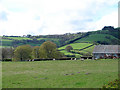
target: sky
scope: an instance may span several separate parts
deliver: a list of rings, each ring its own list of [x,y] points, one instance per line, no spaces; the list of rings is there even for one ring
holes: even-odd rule
[[[13,36],[20,35],[18,36],[30,34],[33,35],[42,35],[61,34],[70,33],[83,32],[100,30],[105,26],[114,26],[115,28],[118,27],[118,0],[74,0],[0,0],[0,35],[15,35]]]

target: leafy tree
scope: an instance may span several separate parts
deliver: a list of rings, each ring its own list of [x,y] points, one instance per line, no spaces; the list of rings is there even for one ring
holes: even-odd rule
[[[32,54],[34,58],[39,58],[39,46],[35,46],[32,51]]]
[[[8,59],[12,59],[14,50],[12,49],[14,48],[1,48],[1,54],[2,60],[10,58]]]
[[[29,34],[26,36],[29,38],[32,36]]]
[[[6,57],[7,59],[8,52],[6,48],[2,48],[2,55],[1,53],[2,57],[2,59],[3,61]]]
[[[72,46],[68,45],[65,49],[66,51],[70,52],[70,50],[73,50]]]
[[[19,46],[15,49],[14,54],[14,58],[16,62],[16,60],[21,61],[31,59],[31,57],[32,49],[30,45],[21,45],[23,46]]]
[[[54,43],[50,41],[47,41],[45,42],[40,46],[39,51],[40,58],[58,58],[62,57],[62,55],[57,49],[56,44],[54,44]]]

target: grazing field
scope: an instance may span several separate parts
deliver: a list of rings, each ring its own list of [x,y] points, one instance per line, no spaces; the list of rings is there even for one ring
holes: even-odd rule
[[[79,51],[81,53],[88,53],[88,52],[92,54],[92,53],[94,49],[95,45],[93,46],[92,46],[83,50]]]
[[[73,50],[70,51],[78,52],[78,53],[88,53],[88,52],[92,54],[92,52],[94,48],[94,46],[88,47],[88,46],[92,45],[92,43],[72,43],[72,44],[68,44],[71,45],[73,47]],[[73,53],[72,52],[67,52],[65,49],[69,45],[66,45],[57,49],[60,50],[60,52],[64,53],[64,55],[75,55],[76,58],[79,58],[80,56],[82,56],[81,54]],[[83,49],[83,50],[80,50],[80,49]],[[86,48],[87,46],[88,48]],[[85,47],[86,49],[84,49]],[[79,50],[80,50],[80,51]]]
[[[12,44],[12,40],[4,39],[2,39],[2,44],[4,44],[4,46],[11,46]]]
[[[7,37],[8,39],[19,40],[32,40],[32,39],[25,37]]]
[[[81,42],[90,42],[101,41],[105,41],[109,43],[114,42],[110,40],[112,39],[118,41],[118,39],[111,35],[105,34],[92,34],[84,38],[80,39],[74,42],[78,42],[76,43]],[[105,38],[108,37],[110,38]]]
[[[64,61],[59,61],[61,60],[55,61],[49,61],[23,62],[2,62],[2,84],[3,88],[100,88],[105,84],[118,78],[118,60],[111,60],[107,59],[109,60],[88,60],[82,61],[78,60],[70,61],[72,60]]]
[[[92,45],[91,43],[71,43],[73,44],[68,44],[70,45],[74,48],[72,49],[81,49],[86,47]],[[59,48],[59,50],[64,49],[69,45],[65,45],[65,46]]]

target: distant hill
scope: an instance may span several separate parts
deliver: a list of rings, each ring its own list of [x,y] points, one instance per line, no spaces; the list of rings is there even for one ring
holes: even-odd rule
[[[74,42],[89,42],[93,43],[106,44],[118,44],[118,41],[120,41],[119,39],[111,35],[107,34],[91,34],[86,37],[81,39],[80,39]]]
[[[103,45],[107,44],[108,46],[108,44],[112,45],[116,45],[119,44],[120,46],[120,35],[119,37],[120,33],[120,28],[117,28],[113,30],[101,30],[88,32],[81,36],[75,39],[71,40],[65,44],[65,45],[77,42],[88,42],[98,44],[105,44]]]
[[[32,46],[39,46],[44,42],[48,40],[53,42],[58,46],[56,47],[61,47],[69,44],[76,43],[82,43],[80,42],[88,43],[86,42],[97,44],[109,44],[111,45],[120,44],[120,28],[112,28],[109,26],[110,27],[105,27],[101,30],[96,31],[86,32],[82,33],[84,32],[72,33],[68,33],[61,35],[44,35],[32,36],[30,35],[22,37],[20,36],[3,36],[2,39],[2,46],[7,47],[9,46],[16,47],[20,45],[28,44]],[[110,30],[107,30],[108,29]]]
[[[24,37],[18,36],[3,36],[2,39],[2,46],[6,47],[7,46],[17,47],[17,46],[21,45],[28,44],[32,46],[40,46],[43,42],[47,41],[51,41],[55,43],[57,46],[58,47],[62,46],[63,45],[70,40],[77,38],[82,35],[84,35],[84,33],[77,33],[73,34],[67,33],[69,34],[57,35],[43,35],[35,36],[31,36],[27,37],[29,36]]]

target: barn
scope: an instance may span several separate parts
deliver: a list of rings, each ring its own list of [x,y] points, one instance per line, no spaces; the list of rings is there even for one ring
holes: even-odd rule
[[[96,59],[105,59],[109,58],[112,59],[116,58],[120,58],[120,45],[96,45],[93,51],[93,58]]]

